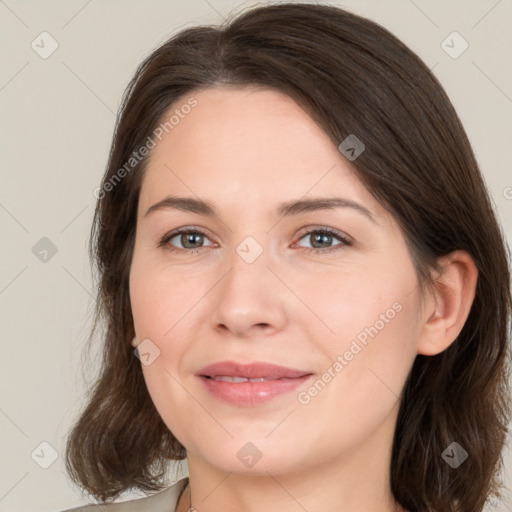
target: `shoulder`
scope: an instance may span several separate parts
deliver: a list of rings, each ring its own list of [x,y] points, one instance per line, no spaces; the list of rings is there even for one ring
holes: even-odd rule
[[[188,483],[188,477],[185,477],[169,487],[148,497],[135,499],[117,503],[99,504],[86,505],[62,511],[63,512],[174,512],[177,504],[178,498],[182,491]]]

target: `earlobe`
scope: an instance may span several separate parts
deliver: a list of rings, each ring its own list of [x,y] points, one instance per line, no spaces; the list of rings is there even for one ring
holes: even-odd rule
[[[134,336],[131,343],[134,348],[136,348],[138,344],[137,339],[137,338],[138,337]]]
[[[425,315],[418,341],[417,349],[419,354],[432,356],[441,353],[453,343],[462,329],[467,319],[475,296],[478,276],[478,271],[471,256],[466,251],[455,251],[438,260],[443,269],[441,274],[434,279],[434,288],[430,295],[425,308]]]

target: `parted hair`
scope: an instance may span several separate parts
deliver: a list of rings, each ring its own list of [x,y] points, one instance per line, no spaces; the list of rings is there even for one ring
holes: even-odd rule
[[[187,452],[162,421],[147,390],[140,365],[131,343],[134,333],[128,282],[135,237],[137,208],[142,179],[151,154],[134,163],[131,155],[146,143],[174,106],[183,104],[199,90],[209,88],[258,86],[279,91],[294,99],[337,145],[353,134],[365,144],[365,151],[350,164],[366,188],[397,220],[407,241],[422,291],[431,286],[441,258],[456,250],[468,251],[478,270],[476,294],[467,320],[455,342],[437,356],[417,355],[404,385],[392,449],[390,484],[395,500],[409,512],[481,512],[486,501],[502,493],[503,452],[511,413],[510,369],[511,298],[508,250],[490,196],[463,126],[442,86],[422,60],[397,38],[375,22],[330,5],[287,3],[260,5],[247,9],[218,25],[184,28],[148,55],[138,67],[122,99],[89,240],[89,250],[97,285],[93,327],[88,342],[96,338],[101,324],[101,366],[67,439],[65,462],[71,480],[101,502],[111,501],[130,488],[156,492],[167,485],[166,471],[171,461],[184,459]],[[456,470],[444,461],[442,454],[454,440],[469,454]]]

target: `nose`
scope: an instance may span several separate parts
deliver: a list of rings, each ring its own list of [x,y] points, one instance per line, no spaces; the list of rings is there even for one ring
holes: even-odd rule
[[[249,337],[256,334],[267,334],[284,329],[288,315],[287,306],[291,304],[291,293],[276,275],[275,271],[269,267],[269,259],[264,251],[256,260],[250,262],[234,251],[229,263],[229,267],[211,293],[210,321],[212,329],[228,331],[235,337]]]

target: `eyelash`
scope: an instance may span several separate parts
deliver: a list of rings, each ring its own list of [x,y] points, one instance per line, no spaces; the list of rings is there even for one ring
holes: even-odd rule
[[[315,253],[328,253],[336,251],[348,246],[352,246],[352,242],[345,236],[339,232],[333,229],[324,227],[313,229],[302,234],[298,241],[309,235],[316,233],[327,233],[336,237],[342,242],[336,246],[322,249],[304,247],[300,247],[300,249],[307,251],[308,254]],[[194,249],[182,249],[171,246],[168,242],[173,238],[180,234],[199,234],[207,237],[207,234],[202,231],[197,229],[193,229],[189,227],[177,229],[163,236],[157,245],[160,247],[167,245],[166,249],[172,252],[185,252],[194,254],[206,247],[202,247]]]

